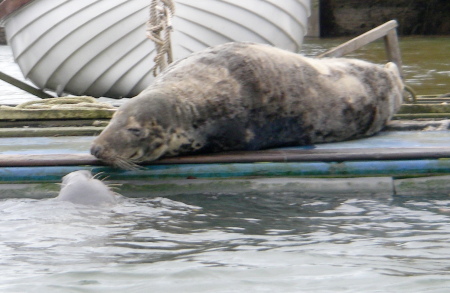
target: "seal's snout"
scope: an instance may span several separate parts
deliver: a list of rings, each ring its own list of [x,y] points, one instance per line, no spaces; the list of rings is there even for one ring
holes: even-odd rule
[[[91,147],[90,151],[92,155],[106,163],[110,165],[124,169],[131,170],[133,170],[137,168],[137,167],[138,166],[131,162],[127,159],[123,157],[122,157],[113,151],[107,145],[99,144],[94,142]]]
[[[93,144],[91,147],[90,151],[92,155],[98,158],[101,158],[101,155],[104,151],[104,147],[100,145],[96,144]]]

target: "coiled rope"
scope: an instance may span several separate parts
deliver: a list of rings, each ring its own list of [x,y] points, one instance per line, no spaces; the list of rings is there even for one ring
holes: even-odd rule
[[[166,68],[173,60],[170,37],[172,30],[172,21],[175,11],[175,6],[172,0],[152,0],[150,7],[150,17],[147,23],[147,37],[155,43],[156,55],[154,59],[155,64],[152,69],[154,77],[155,76]]]

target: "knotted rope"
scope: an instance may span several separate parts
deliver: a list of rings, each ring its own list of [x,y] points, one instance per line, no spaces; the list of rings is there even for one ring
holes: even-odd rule
[[[155,64],[152,69],[154,76],[166,68],[173,60],[170,38],[172,27],[172,18],[175,12],[175,6],[172,0],[152,0],[150,7],[150,17],[147,23],[147,37],[155,43],[156,55],[154,59]]]

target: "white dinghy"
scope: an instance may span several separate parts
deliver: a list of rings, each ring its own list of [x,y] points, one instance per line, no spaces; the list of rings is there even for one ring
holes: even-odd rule
[[[5,0],[0,5],[0,16],[3,20],[8,42],[12,49],[15,59],[25,76],[40,88],[79,95],[102,96],[114,98],[134,96],[148,86],[153,79],[152,67],[154,66],[155,44],[145,36],[151,0]],[[174,60],[184,57],[193,52],[222,43],[233,41],[246,41],[270,44],[291,51],[299,51],[307,30],[307,21],[310,10],[310,0],[174,0],[176,10],[172,22],[171,46]]]

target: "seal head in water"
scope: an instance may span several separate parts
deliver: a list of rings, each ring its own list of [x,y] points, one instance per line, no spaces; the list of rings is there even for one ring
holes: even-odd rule
[[[116,193],[110,190],[110,188],[101,181],[93,177],[91,172],[87,170],[80,170],[68,174],[63,177],[60,192],[56,199],[63,201],[68,201],[77,204],[100,206],[98,205],[108,205],[117,203],[118,197]]]

